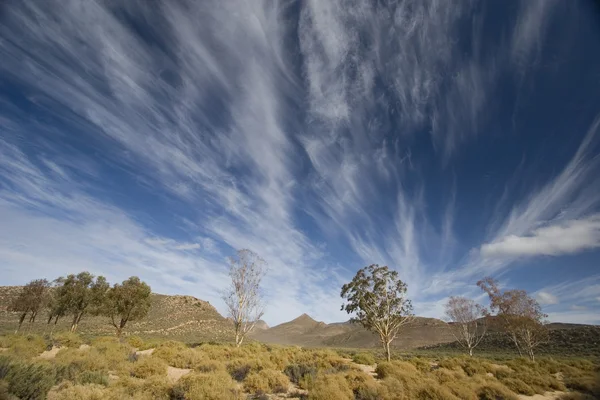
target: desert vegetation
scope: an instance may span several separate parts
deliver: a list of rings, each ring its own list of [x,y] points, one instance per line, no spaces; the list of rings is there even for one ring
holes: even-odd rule
[[[401,353],[390,345],[403,337],[405,328],[415,321],[406,285],[393,270],[375,264],[359,270],[353,280],[342,287],[343,309],[352,315],[351,321],[378,335],[381,345],[378,349],[325,349],[261,344],[248,336],[264,311],[260,286],[266,263],[255,253],[245,249],[230,260],[231,285],[224,294],[230,318],[231,337],[221,342],[190,340],[186,343],[169,339],[168,330],[161,336],[133,335],[125,330],[129,321],[141,320],[152,311],[151,289],[136,276],[112,286],[102,277],[95,277],[87,272],[56,279],[51,283],[43,279],[30,282],[13,297],[8,308],[18,319],[16,333],[0,336],[0,399],[169,399],[180,400],[273,399],[294,398],[316,400],[401,400],[405,399],[440,400],[509,400],[544,394],[556,399],[587,400],[600,397],[600,367],[597,353],[585,358],[543,355],[536,357],[552,337],[539,304],[523,290],[500,290],[495,280],[486,278],[477,283],[490,299],[490,311],[466,297],[451,297],[446,304],[447,328],[456,340],[453,344]],[[77,328],[86,315],[103,318],[112,335],[82,334]],[[53,328],[38,335],[29,331],[39,314],[46,312],[48,318],[42,323]],[[196,299],[177,298],[176,310],[189,303],[194,310],[208,306]],[[304,315],[291,322],[313,330],[321,324]],[[55,330],[58,319],[70,317],[63,330]],[[584,346],[592,346],[598,335],[592,332]],[[489,353],[491,343],[504,353]]]
[[[437,399],[441,400],[478,399],[510,400],[550,392],[560,399],[596,399],[600,394],[598,360],[539,357],[535,362],[525,358],[494,360],[465,355],[456,357],[401,355],[393,351],[389,362],[386,354],[367,351],[312,349],[269,345],[249,342],[242,346],[205,343],[192,347],[176,341],[146,342],[140,338],[97,337],[87,340],[76,333],[60,332],[52,338],[35,335],[9,335],[0,337],[0,398],[7,399],[139,399],[277,399],[290,398],[324,400],[370,400]],[[142,348],[151,348],[142,352],[131,343]]]

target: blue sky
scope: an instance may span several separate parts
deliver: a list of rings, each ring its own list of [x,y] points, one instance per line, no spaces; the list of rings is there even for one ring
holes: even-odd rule
[[[348,319],[340,310],[339,289],[358,269],[374,262],[398,269],[419,315],[440,317],[448,295],[463,295],[485,301],[474,283],[489,274],[506,286],[526,289],[537,297],[552,321],[600,323],[600,9],[593,1],[320,1],[132,1],[54,0],[6,1],[0,20],[0,284],[23,284],[29,280],[87,270],[116,282],[137,274],[160,293],[195,295],[225,311],[219,295],[227,283],[225,258],[241,247],[253,249],[269,262],[270,270],[265,282],[269,302],[265,318],[270,325],[288,320],[304,312],[328,322]]]

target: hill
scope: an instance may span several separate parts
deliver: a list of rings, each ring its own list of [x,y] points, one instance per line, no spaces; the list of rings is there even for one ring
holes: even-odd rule
[[[358,324],[347,322],[326,324],[315,320],[308,315],[304,314],[293,320],[265,330],[253,332],[252,337],[256,340],[268,343],[317,347],[373,348],[378,348],[380,344],[378,336],[368,331]],[[453,338],[446,328],[445,323],[437,319],[417,317],[412,324],[403,329],[401,339],[394,342],[394,347],[407,349],[454,341]]]
[[[231,323],[225,318],[209,303],[191,296],[153,294],[151,296],[151,306],[147,317],[139,321],[130,322],[125,329],[125,335],[138,335],[144,337],[163,337],[189,342],[212,341],[222,341],[229,340],[232,336],[232,330]],[[18,321],[17,314],[8,312],[7,308],[13,298],[18,294],[20,287],[14,286],[0,287],[0,334],[15,331]],[[114,334],[114,330],[105,317],[86,315],[80,324],[78,331],[83,334],[96,335]],[[23,327],[24,331],[30,329],[34,332],[41,333],[50,329],[46,323],[45,313],[41,313],[31,329],[26,323]],[[64,318],[58,322],[57,330],[63,330],[69,329],[69,318]]]

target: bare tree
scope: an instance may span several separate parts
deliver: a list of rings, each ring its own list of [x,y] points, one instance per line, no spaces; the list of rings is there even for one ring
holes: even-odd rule
[[[413,320],[411,301],[406,298],[407,285],[398,278],[398,273],[384,266],[373,264],[358,271],[352,281],[342,286],[341,297],[348,301],[341,308],[351,314],[355,314],[351,321],[359,323],[368,330],[376,332],[379,336],[389,362],[391,358],[390,345],[397,336],[402,326],[406,325]]]
[[[449,297],[449,299],[445,306],[445,313],[450,322],[449,326],[451,332],[461,346],[467,349],[470,356],[472,356],[474,348],[477,347],[484,337],[487,331],[487,321],[486,316],[489,314],[485,308],[471,299],[458,296]]]
[[[229,258],[229,275],[231,279],[231,285],[226,291],[223,297],[228,309],[228,314],[233,321],[235,333],[235,343],[238,348],[242,343],[247,334],[252,331],[257,321],[261,318],[264,313],[264,305],[261,290],[261,282],[266,272],[266,263],[260,256],[248,249],[244,249],[238,251],[235,257]]]
[[[546,325],[546,321],[547,315],[543,313],[541,306],[535,299],[529,296],[525,290],[509,290],[501,291],[498,287],[497,281],[488,277],[476,283],[482,290],[487,293],[490,299],[490,307],[492,311],[495,311],[500,319],[505,330],[515,345],[520,356],[525,352],[529,358],[533,361],[535,360],[534,350],[541,344],[547,342],[548,338],[548,331]]]

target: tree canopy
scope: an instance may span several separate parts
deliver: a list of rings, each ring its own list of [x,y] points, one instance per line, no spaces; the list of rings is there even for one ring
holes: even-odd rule
[[[381,266],[373,264],[358,271],[351,282],[342,286],[341,297],[347,300],[341,309],[354,316],[350,320],[359,323],[367,329],[378,333],[388,359],[390,359],[390,344],[397,336],[401,327],[413,319],[411,301],[406,297],[407,285],[399,279],[397,271],[391,270],[386,266]]]
[[[127,323],[145,317],[150,309],[151,304],[150,300],[151,290],[150,286],[143,282],[136,276],[132,276],[120,284],[115,284],[107,292],[106,297],[102,311],[102,314],[107,315],[110,319],[112,325],[116,328],[117,336],[120,336]]]

